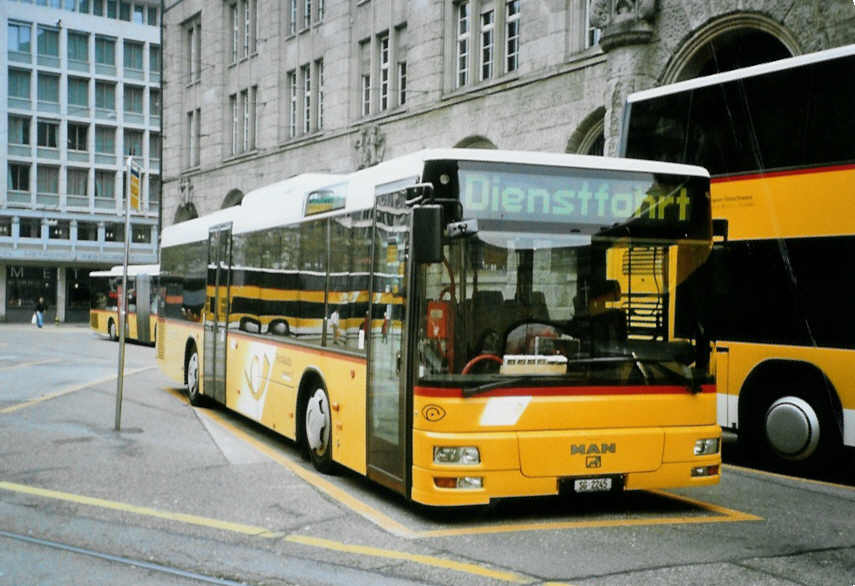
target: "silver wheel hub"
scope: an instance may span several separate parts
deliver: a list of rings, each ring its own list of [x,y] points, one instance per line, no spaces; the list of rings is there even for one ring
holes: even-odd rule
[[[188,389],[192,392],[196,392],[198,381],[198,355],[194,352],[191,356],[188,362],[187,373],[187,379]]]
[[[806,401],[798,397],[786,396],[778,399],[770,407],[766,413],[765,420],[766,436],[771,446],[781,457],[791,460],[802,460],[809,457],[816,451],[820,437],[820,430],[819,417],[811,405]]]
[[[308,401],[306,412],[306,431],[308,446],[314,451],[318,453],[323,453],[326,449],[328,441],[330,424],[329,411],[326,396],[322,389],[317,389]]]

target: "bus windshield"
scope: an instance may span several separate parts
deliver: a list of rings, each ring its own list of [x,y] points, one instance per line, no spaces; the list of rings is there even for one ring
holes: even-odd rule
[[[420,384],[490,389],[533,377],[538,385],[584,383],[685,384],[686,366],[695,359],[690,341],[678,338],[673,309],[679,287],[705,259],[709,251],[710,222],[707,178],[598,170],[477,168],[460,166],[459,181],[464,219],[477,221],[478,233],[446,242],[443,262],[422,266],[419,278],[421,306],[418,346]]]

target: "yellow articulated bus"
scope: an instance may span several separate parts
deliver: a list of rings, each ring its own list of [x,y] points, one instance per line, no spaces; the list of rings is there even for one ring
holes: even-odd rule
[[[157,335],[157,319],[159,284],[159,265],[130,265],[127,269],[127,300],[128,306],[126,332],[126,339],[154,345]],[[123,266],[119,265],[104,271],[95,271],[90,273],[90,326],[93,331],[109,336],[114,341],[119,339],[119,324],[118,301],[120,297],[123,277]]]
[[[300,443],[321,472],[341,464],[420,503],[437,506],[482,504],[501,497],[707,485],[719,482],[721,456],[714,382],[709,370],[710,345],[697,335],[692,312],[676,316],[665,337],[628,336],[625,311],[615,306],[611,265],[636,247],[656,250],[674,270],[664,286],[672,296],[698,297],[703,292],[684,286],[712,248],[708,173],[699,167],[571,155],[504,151],[448,149],[421,151],[348,175],[303,175],[247,194],[241,205],[164,229],[161,243],[161,304],[157,357],[164,372],[186,385],[192,403],[212,399]]]
[[[703,165],[711,174],[712,217],[727,221],[727,240],[716,245],[706,272],[710,283],[705,310],[706,335],[715,340],[719,424],[737,431],[745,446],[766,462],[782,468],[810,472],[833,462],[855,443],[855,312],[839,301],[839,293],[847,291],[855,273],[855,217],[851,211],[855,195],[855,80],[855,45],[844,47],[694,79],[633,94],[628,99],[621,152],[627,156]]]

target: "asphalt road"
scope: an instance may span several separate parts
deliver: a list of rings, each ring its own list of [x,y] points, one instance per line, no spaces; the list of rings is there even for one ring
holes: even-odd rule
[[[332,476],[316,475],[291,443],[221,409],[191,408],[175,385],[158,371],[151,346],[127,345],[121,431],[114,430],[118,346],[83,327],[0,325],[0,584],[230,584],[629,584],[855,584],[855,487],[839,469],[827,480],[801,479],[748,468],[731,443],[721,485],[704,489],[629,493],[617,496],[509,500],[489,506],[441,511],[416,506],[342,469]]]

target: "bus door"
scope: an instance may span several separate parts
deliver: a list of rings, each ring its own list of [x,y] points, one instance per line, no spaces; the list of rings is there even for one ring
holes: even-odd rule
[[[137,340],[144,343],[152,342],[150,328],[151,298],[152,294],[151,287],[151,277],[146,274],[141,274],[136,277],[136,305],[137,327]]]
[[[371,301],[364,327],[368,342],[367,442],[368,477],[400,493],[406,493],[408,480],[406,466],[409,442],[406,432],[407,422],[407,348],[408,265],[409,232],[412,213],[405,205],[406,199],[403,191],[376,196],[371,293]]]
[[[226,403],[226,354],[231,254],[231,223],[212,227],[209,232],[208,249],[208,262],[206,290],[206,302],[204,328],[204,393],[219,402]]]

